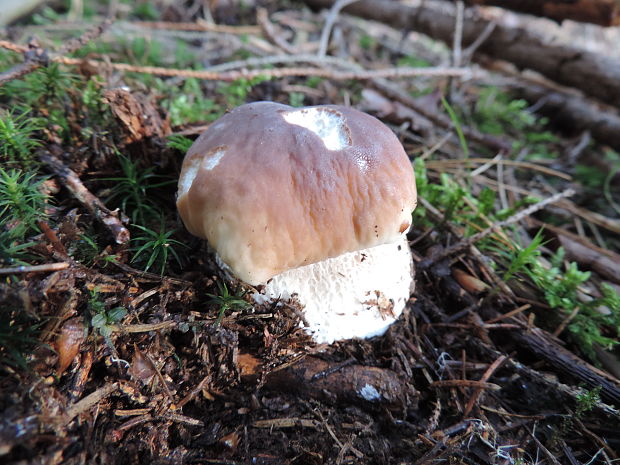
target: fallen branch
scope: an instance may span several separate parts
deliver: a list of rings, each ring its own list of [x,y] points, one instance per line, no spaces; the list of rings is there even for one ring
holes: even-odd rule
[[[515,92],[517,96],[522,98],[537,106],[537,112],[550,117],[553,123],[560,125],[568,131],[578,133],[586,130],[590,132],[593,138],[620,151],[620,115],[614,110],[604,108],[600,105],[579,96],[524,82],[518,82],[510,85]]]
[[[19,50],[24,54],[24,62],[0,74],[0,86],[12,80],[34,71],[43,66],[47,66],[50,61],[48,51],[39,47],[36,41],[31,41],[28,47],[18,47],[6,41],[0,41],[0,46],[14,51]],[[76,51],[90,41],[101,35],[112,23],[112,19],[107,19],[95,27],[87,31],[79,37],[70,40],[58,51],[62,56]]]
[[[489,5],[496,6],[522,13],[538,16],[547,17],[560,22],[567,19],[575,21],[592,23],[604,26],[611,26],[620,24],[620,3],[616,0],[574,0],[570,1],[564,0],[464,0],[469,5]]]
[[[479,46],[479,52],[511,62],[519,68],[534,70],[561,84],[577,88],[588,94],[612,105],[620,106],[620,61],[573,47],[552,44],[543,37],[527,30],[514,28],[506,24],[497,24],[487,40]],[[454,34],[455,14],[455,7],[446,2],[441,8],[422,2],[420,6],[412,7],[400,3],[387,0],[362,0],[346,7],[344,11],[367,19],[379,21],[401,30],[415,30],[450,45]],[[463,26],[463,47],[472,44],[487,28],[490,22],[481,16],[473,12],[465,20]],[[310,6],[329,8],[334,4],[334,0],[305,0]]]
[[[342,364],[335,364],[327,362],[315,357],[307,357],[289,367],[269,374],[267,378],[266,387],[287,392],[296,392],[305,396],[322,400],[351,403],[359,405],[378,406],[399,410],[406,406],[415,405],[416,391],[395,372],[391,370],[348,363]]]
[[[261,30],[260,26],[236,26],[216,24],[211,24],[200,20],[196,23],[180,22],[159,22],[137,21],[129,23],[131,25],[151,29],[170,30],[185,31],[208,32],[224,33],[242,35],[253,35],[260,34]]]
[[[565,402],[572,402],[577,403],[580,396],[584,394],[585,390],[581,388],[576,388],[562,383],[555,378],[542,373],[531,368],[508,356],[504,363],[507,367],[512,369],[521,376],[527,380],[543,386],[547,391],[556,393],[557,398]],[[477,338],[471,338],[467,341],[475,350],[492,357],[497,358],[505,355]],[[613,407],[604,403],[601,400],[595,399],[592,405],[594,410],[600,415],[606,415],[617,420],[620,419],[620,411]],[[507,334],[514,334],[513,331]],[[566,366],[559,366],[560,369]],[[553,366],[558,367],[552,362]],[[569,366],[569,370],[573,369]],[[584,364],[586,363],[580,360]]]
[[[590,389],[600,386],[602,399],[616,406],[620,406],[620,382],[615,378],[589,364],[558,344],[548,335],[538,328],[532,328],[528,330],[509,331],[508,335],[515,340],[519,347],[526,348],[537,356],[545,360],[552,366],[566,373],[587,384]]]
[[[42,154],[40,158],[54,173],[81,204],[86,208],[100,221],[105,225],[112,234],[117,244],[123,244],[130,240],[130,234],[127,228],[123,225],[118,211],[111,211],[94,195],[86,188],[76,173],[67,167],[57,158],[50,154]]]
[[[313,76],[340,81],[347,80],[367,80],[379,78],[437,77],[458,77],[470,80],[475,74],[471,69],[465,68],[438,67],[428,68],[415,68],[403,67],[372,70],[346,71],[305,67],[300,67],[269,69],[244,70],[225,72],[217,72],[183,69],[179,69],[148,66],[139,66],[122,63],[115,63],[109,64],[94,60],[87,60],[59,57],[55,61],[70,65],[85,65],[97,68],[111,68],[118,71],[143,73],[167,77],[178,77],[230,82],[242,79],[253,79],[258,77],[273,78],[296,77],[308,77]]]
[[[193,78],[203,80],[232,81],[240,79],[251,79],[262,76],[275,78],[294,77],[306,77],[313,76],[340,81],[345,80],[370,80],[380,78],[438,77],[457,77],[465,79],[471,79],[476,77],[476,72],[469,68],[437,67],[418,68],[412,67],[398,67],[368,70],[362,69],[350,71],[341,71],[324,68],[298,67],[291,67],[271,69],[261,69],[229,71],[195,70],[133,65],[125,63],[105,63],[97,60],[72,58],[60,55],[49,58],[52,61],[68,65],[85,66],[94,68],[111,69],[119,71],[143,73],[167,77]],[[25,52],[28,48],[6,41],[0,41],[0,47],[15,51]],[[318,57],[291,61],[326,61]],[[277,57],[282,61],[282,57]]]

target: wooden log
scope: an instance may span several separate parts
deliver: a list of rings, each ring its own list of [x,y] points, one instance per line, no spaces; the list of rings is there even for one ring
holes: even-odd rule
[[[410,408],[417,404],[417,391],[402,377],[395,372],[389,369],[359,365],[354,363],[331,363],[312,356],[308,356],[290,367],[270,373],[267,378],[266,387],[285,392],[294,392],[301,395],[330,403],[344,403],[360,405],[367,407],[383,407],[393,410],[400,410],[404,408]]]
[[[578,133],[586,130],[590,132],[593,138],[602,143],[607,144],[616,150],[620,150],[620,115],[612,109],[605,108],[587,99],[564,92],[554,90],[538,85],[522,82],[509,85],[517,96],[524,99],[533,104],[538,104],[537,112],[547,116],[555,124],[559,125],[563,129],[574,133]]]
[[[518,12],[538,16],[547,17],[559,22],[567,19],[580,22],[594,23],[603,26],[612,26],[620,24],[620,2],[617,0],[574,0],[570,1],[564,0],[465,0],[466,5],[480,5],[497,6]]]
[[[489,36],[476,50],[491,57],[508,61],[521,69],[531,69],[558,83],[579,89],[583,92],[609,104],[620,107],[620,61],[573,47],[548,43],[544,37],[524,29],[511,27],[505,24],[497,24]],[[344,12],[372,20],[379,21],[401,30],[415,30],[448,44],[452,43],[455,26],[455,8],[448,3],[441,3],[442,8],[424,2],[419,6],[412,7],[388,0],[361,0],[344,8]],[[474,12],[466,16],[463,26],[462,42],[464,47],[473,43],[489,25],[489,21]],[[304,0],[309,6],[330,8],[336,0]]]

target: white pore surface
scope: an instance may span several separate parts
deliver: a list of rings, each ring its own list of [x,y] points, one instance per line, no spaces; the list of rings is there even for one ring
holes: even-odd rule
[[[301,126],[311,131],[321,138],[325,146],[329,150],[341,150],[350,145],[350,140],[345,125],[345,121],[342,115],[338,111],[323,108],[319,109],[311,107],[309,108],[282,113],[284,119],[290,124]]]
[[[271,279],[260,293],[255,293],[253,297],[258,304],[280,299],[287,300],[296,294],[296,300],[304,307],[303,314],[306,324],[304,328],[317,343],[331,343],[337,340],[353,338],[368,338],[383,334],[402,312],[410,295],[413,276],[412,256],[404,235],[398,242],[349,253],[314,264],[287,271]]]

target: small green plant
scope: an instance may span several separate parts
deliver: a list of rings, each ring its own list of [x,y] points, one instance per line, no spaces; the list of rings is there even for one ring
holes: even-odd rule
[[[462,150],[465,158],[469,158],[469,148],[465,137],[463,132],[461,123],[455,111],[445,98],[442,95],[441,101],[449,116],[452,122],[457,133]]]
[[[163,276],[170,257],[174,258],[177,264],[181,265],[182,261],[175,247],[187,247],[186,245],[177,240],[171,238],[176,230],[167,230],[162,220],[158,230],[153,230],[143,226],[137,225],[132,225],[144,234],[132,238],[131,242],[136,245],[133,247],[134,255],[131,262],[139,262],[144,265],[143,270],[147,271],[153,267],[157,268],[161,276]]]
[[[31,231],[38,230],[38,221],[47,219],[46,209],[49,201],[49,196],[43,192],[42,185],[46,178],[37,177],[34,173],[23,173],[19,170],[12,169],[7,171],[0,167],[0,226],[13,232],[14,237],[22,239]]]
[[[314,89],[316,89],[324,80],[325,79],[318,76],[311,76],[306,79],[306,86],[307,86]]]
[[[362,34],[359,39],[359,46],[364,50],[369,51],[376,46],[377,43],[375,39],[371,36],[367,34]]]
[[[144,37],[137,37],[124,43],[125,53],[130,59],[134,63],[142,65],[159,66],[163,65],[163,57],[162,46],[160,42],[156,40],[152,40]]]
[[[61,99],[67,95],[70,89],[76,85],[78,80],[77,76],[68,72],[58,63],[52,63],[50,66],[44,67],[29,75],[22,81],[15,81],[16,85],[21,85],[23,90],[20,93],[22,97],[28,97],[26,102],[30,107],[36,104],[45,105],[50,105],[59,103]]]
[[[102,178],[103,181],[110,181],[115,182],[105,200],[112,205],[118,207],[130,217],[134,223],[145,225],[148,219],[159,215],[159,210],[152,196],[152,189],[175,183],[175,181],[154,173],[153,167],[145,168],[140,167],[138,163],[119,153],[118,158],[123,175],[118,177]]]
[[[45,6],[37,13],[33,14],[32,19],[33,24],[38,25],[46,25],[55,23],[59,22],[62,18],[62,16],[49,6]]]
[[[517,274],[527,270],[527,265],[533,262],[536,258],[540,256],[540,248],[543,244],[543,231],[539,230],[528,246],[525,247],[515,246],[510,258],[508,268],[504,273],[502,277],[503,281],[508,281]],[[497,253],[501,255],[502,251],[498,249]]]
[[[206,97],[200,85],[200,81],[191,78],[186,80],[181,89],[173,94],[170,93],[170,86],[160,81],[158,87],[162,91],[171,95],[162,100],[162,106],[169,112],[171,124],[175,126],[197,122],[209,122],[218,118],[225,111],[212,99]]]
[[[42,323],[26,313],[23,309],[16,308],[10,305],[4,304],[0,306],[0,363],[8,365],[14,368],[27,369],[27,355],[32,348],[40,344],[37,335],[39,329]]]
[[[122,320],[127,315],[127,310],[122,307],[116,307],[106,311],[103,307],[99,310],[91,317],[91,325],[106,341],[106,343],[110,344],[110,337],[114,330],[116,324]],[[90,303],[92,309],[95,310],[95,305],[99,306],[99,305],[103,306],[104,304],[93,297]]]
[[[131,14],[141,20],[150,21],[155,21],[160,19],[160,13],[156,7],[152,2],[148,1],[143,1],[136,4],[133,8]]]
[[[398,59],[397,64],[400,67],[428,67],[432,65],[429,61],[419,58],[415,56],[410,55]]]
[[[66,245],[68,254],[75,260],[89,267],[99,266],[101,268],[105,268],[109,263],[113,263],[118,259],[118,255],[108,253],[108,249],[101,250],[98,242],[102,240],[96,232],[94,227],[90,226],[84,231],[80,233],[77,240],[67,241]]]
[[[117,325],[128,313],[124,307],[115,307],[110,309],[106,309],[106,304],[99,298],[99,291],[96,286],[90,293],[90,297],[88,303],[88,311],[90,315],[90,323],[93,330],[103,337],[105,343],[110,350],[114,361],[124,361],[119,359],[118,354],[111,337]]]
[[[217,283],[219,295],[211,294],[206,294],[210,297],[210,301],[219,307],[218,314],[215,324],[215,326],[219,326],[226,311],[237,309],[245,309],[251,306],[250,304],[243,299],[243,294],[237,295],[234,293],[230,293],[225,283],[218,282]]]
[[[584,414],[592,410],[596,404],[600,401],[600,393],[603,387],[599,385],[591,390],[581,394],[577,395],[577,405],[575,413],[575,417],[579,419],[583,418]]]
[[[193,143],[194,141],[184,136],[178,135],[172,135],[167,137],[167,146],[174,149],[178,150],[185,154]]]
[[[414,161],[416,179],[416,183],[419,195],[429,202],[432,205],[443,210],[445,221],[454,221],[454,217],[457,212],[461,212],[465,204],[465,196],[473,197],[451,177],[446,173],[440,173],[439,182],[433,182],[429,181],[428,174],[423,160],[419,158]],[[417,222],[418,218],[428,226],[433,226],[426,218],[426,210],[421,204],[415,209],[413,214]]]
[[[2,159],[6,162],[17,164],[27,168],[31,167],[34,163],[33,151],[41,145],[40,141],[36,138],[35,133],[43,127],[40,119],[31,117],[28,111],[25,111],[16,116],[13,112],[4,113],[0,112],[0,160]]]
[[[289,100],[289,105],[293,107],[301,107],[304,105],[305,95],[301,92],[291,92],[288,94]]]
[[[3,266],[26,265],[26,261],[29,257],[27,249],[32,246],[35,242],[23,242],[16,236],[14,230],[8,230],[0,229],[0,265]]]
[[[471,116],[472,120],[481,132],[497,135],[514,137],[513,148],[516,152],[527,148],[529,159],[547,158],[556,158],[556,150],[553,146],[557,141],[557,137],[545,129],[548,120],[535,114],[528,110],[528,103],[521,99],[515,99],[507,93],[495,87],[490,86],[482,89]]]
[[[258,76],[251,79],[241,78],[229,83],[220,83],[217,89],[219,94],[223,96],[226,100],[227,105],[231,108],[236,107],[246,102],[249,94],[253,87],[263,82],[270,80],[270,78],[265,76]]]
[[[495,87],[487,87],[482,89],[476,103],[474,114],[474,120],[477,124],[480,131],[491,134],[501,135],[510,129],[515,132],[525,132],[534,128],[538,122],[537,116],[527,110],[528,104],[525,100],[519,99],[513,99],[506,93]]]
[[[598,345],[604,348],[611,348],[619,343],[617,339],[620,334],[620,296],[611,286],[603,284],[601,288],[601,296],[587,300],[580,295],[579,288],[590,279],[590,272],[580,271],[575,262],[564,263],[564,251],[561,247],[551,258],[551,267],[543,266],[539,259],[540,253],[538,248],[542,242],[538,234],[532,244],[522,251],[517,248],[511,252],[506,252],[506,256],[512,254],[511,265],[506,274],[511,275],[521,274],[529,279],[543,294],[548,305],[559,312],[548,316],[556,324],[570,315],[572,319],[568,325],[568,336],[590,360],[597,362],[597,357],[593,346]],[[606,311],[599,311],[604,307]]]

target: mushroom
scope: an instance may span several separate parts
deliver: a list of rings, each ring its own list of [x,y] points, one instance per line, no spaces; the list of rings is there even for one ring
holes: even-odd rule
[[[395,134],[376,118],[349,107],[331,105],[297,108],[271,102],[257,102],[240,106],[213,123],[191,146],[184,160],[178,187],[177,206],[184,224],[192,234],[207,239],[221,262],[234,276],[257,289],[253,296],[256,302],[296,300],[303,308],[303,327],[317,343],[326,343],[356,337],[365,338],[383,334],[402,312],[413,288],[413,263],[406,236],[411,224],[411,213],[416,205],[415,180],[411,163]]]

